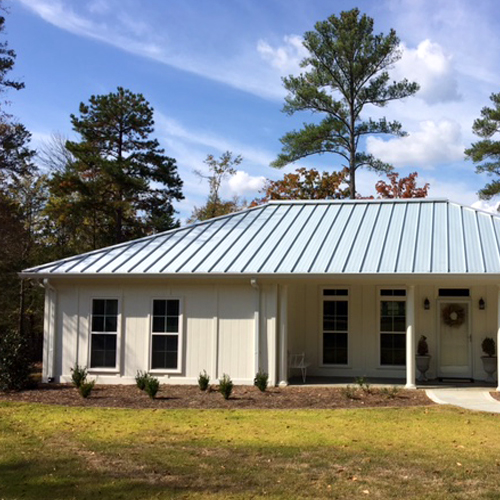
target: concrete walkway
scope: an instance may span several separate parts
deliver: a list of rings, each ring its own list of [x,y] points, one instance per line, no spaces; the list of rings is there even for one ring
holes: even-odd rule
[[[456,406],[471,410],[488,412],[493,413],[500,413],[500,401],[496,400],[489,394],[492,388],[477,387],[461,388],[451,388],[438,388],[426,389],[427,396],[433,401],[439,404],[447,404]]]

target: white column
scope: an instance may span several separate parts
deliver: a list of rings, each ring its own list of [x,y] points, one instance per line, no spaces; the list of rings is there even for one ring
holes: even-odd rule
[[[260,299],[261,301],[260,292],[260,288],[258,283],[256,279],[251,279],[251,285],[255,290],[255,297],[254,320],[254,374],[258,373],[260,368]]]
[[[497,339],[496,343],[497,365],[497,378],[499,379],[497,388],[497,392],[500,392],[500,376],[499,378],[500,370],[500,358],[499,353],[500,339],[500,284],[497,290]]]
[[[288,314],[287,310],[288,300],[287,285],[281,286],[280,284],[279,289],[279,332],[280,337],[279,354],[280,358],[279,363],[279,386],[288,386],[288,343],[287,320]]]
[[[407,317],[406,338],[406,389],[412,389],[416,388],[415,381],[415,288],[412,284],[407,290],[406,313]]]

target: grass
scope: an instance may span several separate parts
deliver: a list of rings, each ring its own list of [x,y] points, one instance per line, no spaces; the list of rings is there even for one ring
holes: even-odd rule
[[[235,498],[375,498],[379,499],[404,498],[443,499],[498,498],[498,475],[500,471],[500,416],[442,407],[389,409],[272,411],[268,410],[136,410],[73,408],[17,403],[1,403],[0,408],[0,499],[90,499],[98,496],[108,499]]]

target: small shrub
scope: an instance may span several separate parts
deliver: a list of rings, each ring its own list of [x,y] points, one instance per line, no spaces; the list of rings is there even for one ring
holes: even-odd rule
[[[360,398],[357,388],[351,385],[347,385],[346,387],[342,387],[341,390],[341,394],[348,399],[355,400],[361,399]]]
[[[429,350],[427,342],[427,337],[423,335],[422,334],[418,342],[417,349],[417,354],[420,356],[427,356],[429,352]]]
[[[90,381],[88,382],[85,380],[83,380],[78,387],[79,392],[82,397],[87,399],[90,395],[95,385],[95,380]]]
[[[15,330],[10,330],[0,334],[0,390],[5,391],[18,391],[27,387],[30,383],[30,378],[32,366],[28,341]]]
[[[488,357],[492,357],[495,356],[496,348],[494,339],[489,337],[487,337],[483,339],[481,346],[483,351]]]
[[[268,384],[268,375],[265,371],[259,370],[254,379],[254,384],[261,392],[265,392],[267,388]]]
[[[210,377],[209,376],[204,369],[202,373],[201,371],[198,378],[198,383],[200,390],[205,391],[209,388]]]
[[[87,375],[87,371],[86,367],[80,366],[76,363],[75,367],[70,369],[72,376],[71,374],[71,379],[74,386],[79,389],[80,388],[82,384],[86,383]]]
[[[366,393],[370,394],[373,392],[371,386],[368,382],[368,380],[364,377],[356,377],[355,382],[359,387],[361,389]]]
[[[390,399],[395,399],[398,395],[400,391],[400,388],[396,386],[393,386],[389,388],[384,386],[381,390],[381,394],[385,395],[386,396]]]
[[[224,373],[222,377],[219,381],[219,391],[226,400],[229,399],[233,389],[233,383],[229,375],[225,374]]]
[[[136,384],[139,389],[144,391],[146,387],[148,381],[150,377],[148,373],[144,371],[140,371],[138,370],[136,375],[135,378]]]
[[[154,399],[159,389],[160,385],[160,384],[159,380],[155,377],[148,376],[145,386],[145,391],[151,399]]]

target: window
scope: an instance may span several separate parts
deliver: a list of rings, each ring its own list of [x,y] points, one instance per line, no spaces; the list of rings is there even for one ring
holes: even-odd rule
[[[395,293],[388,293],[392,290],[381,290],[380,311],[380,364],[391,366],[405,366],[406,362],[406,303],[404,297],[406,294],[404,290],[394,290]]]
[[[340,290],[323,290],[323,364],[345,365],[348,364],[348,290],[344,289]]]
[[[157,299],[153,300],[152,333],[151,369],[164,370],[177,370],[179,366],[180,328],[181,324],[180,305],[180,299],[174,299],[162,300]]]
[[[92,304],[91,331],[91,355],[90,368],[116,368],[117,339],[118,325],[118,299],[93,299]]]
[[[469,289],[445,289],[441,288],[440,290],[439,288],[439,296],[442,297],[469,297],[470,293]]]

